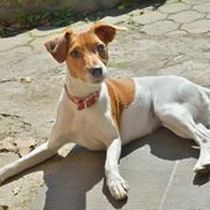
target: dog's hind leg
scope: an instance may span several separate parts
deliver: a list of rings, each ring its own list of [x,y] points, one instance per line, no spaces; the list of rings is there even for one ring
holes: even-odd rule
[[[176,103],[168,105],[165,105],[158,109],[156,113],[162,123],[163,126],[167,128],[173,132],[177,135],[183,138],[192,139],[199,145],[200,149],[200,153],[199,158],[194,168],[195,173],[196,172],[205,171],[210,165],[210,130],[207,129],[204,125],[200,124],[196,124],[190,112],[182,105]]]
[[[209,171],[210,167],[210,130],[207,129],[203,124],[199,123],[200,124],[197,124],[196,132],[199,139],[201,139],[200,148],[200,155],[198,160],[194,168],[194,171],[197,172],[201,172],[201,170],[205,171],[207,168]]]

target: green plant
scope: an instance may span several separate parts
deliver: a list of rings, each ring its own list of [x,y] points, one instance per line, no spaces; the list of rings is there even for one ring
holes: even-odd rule
[[[66,10],[61,10],[45,11],[41,13],[37,14],[30,14],[26,12],[23,13],[19,15],[19,16],[17,19],[22,26],[25,27],[29,28],[38,26],[42,25],[46,26],[47,25],[62,26],[71,23],[72,15],[72,11],[69,9],[64,9]]]
[[[69,9],[65,9],[61,10],[44,11],[37,14],[32,14],[26,11],[21,12],[14,22],[11,23],[3,22],[0,23],[0,37],[4,37],[10,35],[8,34],[12,34],[16,33],[21,30],[29,29],[40,26],[51,26],[56,27],[68,25],[77,20],[78,16]]]
[[[5,37],[6,36],[6,32],[4,27],[0,27],[0,37]]]

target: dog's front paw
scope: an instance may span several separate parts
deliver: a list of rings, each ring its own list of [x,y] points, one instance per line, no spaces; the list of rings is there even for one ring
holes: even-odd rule
[[[128,185],[124,179],[119,175],[115,175],[107,179],[107,185],[109,189],[112,196],[117,200],[122,200],[127,198],[128,196]]]

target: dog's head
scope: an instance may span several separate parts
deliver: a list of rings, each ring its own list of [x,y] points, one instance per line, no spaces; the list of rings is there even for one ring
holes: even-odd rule
[[[107,46],[114,38],[117,30],[125,30],[124,28],[120,28],[112,25],[100,23],[96,23],[86,31],[84,32],[77,33],[71,30],[67,31],[61,36],[54,39],[46,42],[45,45],[47,49],[55,59],[57,61],[60,63],[66,61],[67,66],[69,72],[71,76],[79,79],[85,82],[92,83],[99,83],[103,81],[106,76],[106,67],[108,60],[108,51]]]

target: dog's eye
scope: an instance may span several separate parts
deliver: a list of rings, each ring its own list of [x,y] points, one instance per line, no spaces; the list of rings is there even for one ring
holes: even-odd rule
[[[76,50],[74,50],[69,54],[74,58],[78,58],[82,55],[81,54],[78,50],[74,49]]]
[[[97,46],[97,50],[99,53],[103,53],[105,50],[105,46],[102,44],[100,44]]]

